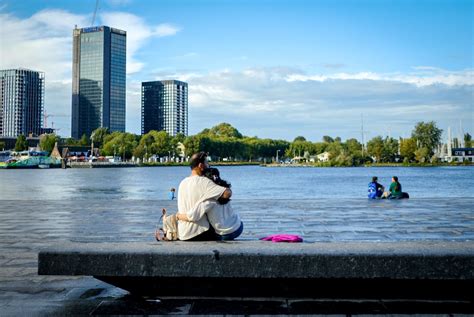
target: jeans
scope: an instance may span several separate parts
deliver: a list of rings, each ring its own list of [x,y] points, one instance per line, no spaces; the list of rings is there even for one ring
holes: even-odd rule
[[[235,231],[229,234],[221,235],[216,234],[217,240],[227,241],[232,240],[240,236],[243,231],[243,222],[241,222],[240,227]]]

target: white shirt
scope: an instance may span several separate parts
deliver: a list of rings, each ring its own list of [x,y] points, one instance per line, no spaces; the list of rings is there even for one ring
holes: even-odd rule
[[[223,194],[226,189],[225,187],[219,186],[206,177],[192,175],[184,179],[180,184],[178,190],[178,212],[185,212],[194,208],[197,204],[206,200],[216,200]],[[178,221],[178,236],[180,240],[188,240],[208,230],[209,228],[209,223],[206,217],[203,217],[194,222]]]
[[[199,219],[205,218],[206,213],[209,222],[215,230],[217,234],[222,235],[229,234],[235,232],[239,228],[241,224],[241,220],[239,214],[234,212],[230,202],[222,205],[217,202],[213,200],[208,200],[199,203],[192,209],[185,213],[190,221],[199,221]]]

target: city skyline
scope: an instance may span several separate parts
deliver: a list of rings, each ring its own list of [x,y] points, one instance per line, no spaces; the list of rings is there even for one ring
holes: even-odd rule
[[[462,127],[465,132],[473,132],[473,104],[472,1],[419,1],[415,3],[408,1],[387,2],[373,1],[251,1],[154,2],[109,0],[100,2],[95,25],[107,25],[127,31],[127,131],[140,134],[140,84],[145,81],[174,79],[189,82],[189,135],[222,122],[229,122],[245,135],[291,140],[300,134],[315,142],[325,135],[361,138],[361,115],[364,115],[365,141],[377,135],[409,136],[412,126],[419,121],[436,121],[442,129]],[[70,134],[70,107],[72,60],[72,30],[76,24],[80,27],[90,26],[96,1],[67,2],[61,1],[24,2],[0,1],[1,69],[23,67],[45,72],[46,82],[45,107],[63,136]]]

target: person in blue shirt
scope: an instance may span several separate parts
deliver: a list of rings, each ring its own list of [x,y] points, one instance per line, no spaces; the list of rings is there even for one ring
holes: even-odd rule
[[[368,198],[370,199],[374,199],[382,197],[384,191],[384,187],[376,181],[379,179],[375,176],[373,177],[372,178],[372,183],[371,181],[368,185]]]
[[[168,195],[170,200],[174,200],[176,198],[175,195],[175,188],[171,188],[169,193]]]

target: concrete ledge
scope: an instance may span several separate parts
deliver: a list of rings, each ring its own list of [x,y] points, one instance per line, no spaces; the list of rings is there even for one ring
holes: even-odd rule
[[[144,292],[163,293],[166,286],[167,294],[182,294],[183,285],[195,284],[200,285],[193,291],[189,288],[186,295],[203,294],[203,290],[208,289],[206,295],[222,294],[234,287],[240,288],[241,292],[234,289],[229,294],[238,295],[243,292],[256,296],[261,293],[267,294],[306,294],[297,291],[303,284],[312,285],[332,285],[362,283],[369,280],[378,288],[386,286],[387,281],[415,281],[419,286],[421,281],[428,281],[425,285],[427,289],[432,289],[434,281],[439,281],[439,288],[454,289],[460,286],[472,288],[474,280],[474,242],[410,242],[388,243],[307,243],[291,244],[256,241],[235,241],[233,242],[182,242],[99,244],[66,244],[39,252],[38,273],[42,275],[90,275],[133,292]],[[177,289],[171,290],[174,284],[178,284]]]

